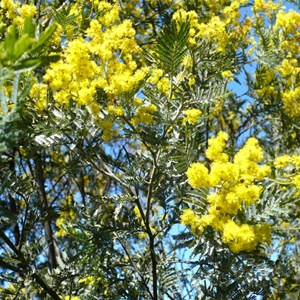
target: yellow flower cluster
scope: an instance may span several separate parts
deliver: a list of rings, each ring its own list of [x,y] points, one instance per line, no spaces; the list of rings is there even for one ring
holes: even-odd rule
[[[231,80],[233,79],[232,72],[229,70],[225,70],[227,71],[224,71],[221,73],[222,77],[226,79]]]
[[[150,84],[156,85],[158,90],[166,95],[169,93],[170,89],[170,79],[165,76],[164,75],[163,70],[158,68],[153,68],[150,73],[150,75],[147,79],[147,82],[152,83]]]
[[[292,161],[292,157],[288,155],[284,155],[277,157],[274,162],[274,166],[278,169],[282,169],[289,165]]]
[[[111,120],[107,119],[99,119],[98,121],[98,125],[100,126],[103,131],[102,135],[102,139],[105,141],[109,141],[112,137],[114,135],[113,126],[113,122]]]
[[[281,66],[277,67],[277,69],[283,76],[288,77],[286,76],[296,75],[300,73],[300,66],[299,68],[297,59],[293,58],[295,59],[284,59]]]
[[[141,50],[135,38],[135,31],[130,20],[121,21],[119,16],[120,12],[119,6],[105,1],[93,1],[93,10],[97,6],[98,14],[91,21],[83,36],[78,35],[74,39],[71,34],[68,40],[64,40],[61,58],[58,62],[52,63],[46,71],[42,82],[36,82],[32,88],[30,95],[38,109],[47,109],[47,94],[48,90],[53,94],[54,104],[65,107],[74,104],[78,107],[86,107],[103,131],[102,137],[107,142],[114,134],[113,130],[114,124],[112,120],[125,114],[123,107],[119,105],[112,105],[112,99],[126,92],[132,91],[148,72],[148,68],[138,65],[135,58],[140,54]],[[154,105],[147,107],[140,107],[135,118],[135,123],[150,124],[153,119]],[[98,90],[103,90],[109,99],[101,108],[95,98]],[[78,1],[70,5],[74,13],[85,5],[84,1]],[[100,114],[100,108],[104,113]]]
[[[193,125],[197,123],[200,118],[200,117],[202,114],[201,110],[197,109],[188,109],[184,111],[185,117],[183,118],[183,122],[184,124],[188,123]]]
[[[28,17],[33,18],[36,14],[37,13],[36,6],[32,4],[25,4],[18,2],[20,1],[6,0],[2,0],[0,4],[0,14],[4,15],[13,22],[11,23],[13,24],[23,26],[26,18]]]
[[[255,0],[252,8],[253,12],[253,22],[257,25],[253,28],[265,26],[265,24],[273,23],[274,25],[269,28],[269,38],[266,39],[258,32],[257,44],[251,50],[256,50],[265,49],[267,41],[268,51],[272,51],[283,58],[282,62],[277,66],[274,67],[264,63],[260,64],[262,68],[258,68],[255,76],[258,87],[256,90],[258,96],[263,100],[264,104],[270,105],[276,99],[280,99],[284,106],[286,113],[292,117],[299,117],[300,113],[299,105],[300,93],[300,83],[299,78],[300,68],[297,57],[300,50],[300,12],[291,9],[287,12],[280,1]],[[281,85],[276,84],[279,77]]]
[[[93,98],[92,98],[96,91],[97,83],[93,78],[95,78],[98,70],[96,63],[91,60],[89,50],[86,42],[82,39],[77,39],[71,42],[70,42],[65,52],[65,58],[55,63],[51,64],[51,66],[47,71],[44,77],[44,80],[54,92],[54,100],[61,105],[69,105],[70,100],[74,100],[80,105],[86,105],[91,104]]]
[[[124,116],[124,112],[125,113],[123,108],[119,106],[109,105],[107,109],[108,112],[113,115],[119,117]]]
[[[229,220],[225,225],[223,229],[223,234],[222,238],[223,242],[228,243],[232,252],[249,251],[253,251],[258,246],[258,242],[265,241],[269,241],[271,237],[271,227],[267,224],[252,226],[245,224],[239,225],[233,221]]]
[[[287,13],[283,10],[279,11],[276,16],[276,22],[274,28],[277,31],[280,42],[280,46],[283,50],[287,51],[292,54],[296,54],[299,53],[300,45],[299,41],[300,33],[299,28],[300,30],[300,13],[291,9]]]
[[[82,283],[86,285],[93,285],[95,283],[95,279],[94,276],[88,276],[83,278],[82,278],[78,280],[79,285],[81,283]]]
[[[115,4],[111,4],[105,1],[97,1],[98,8],[101,13],[97,19],[92,19],[84,37],[79,37],[70,41],[65,42],[61,61],[51,64],[44,77],[44,82],[47,83],[53,92],[56,103],[60,105],[68,106],[71,100],[81,106],[89,106],[92,112],[96,111],[93,100],[97,89],[102,89],[112,98],[124,92],[127,92],[133,89],[139,81],[143,79],[147,72],[146,68],[139,68],[133,57],[141,51],[135,39],[135,33],[130,20],[119,21],[119,7]]]
[[[217,162],[224,163],[228,162],[229,159],[227,154],[223,153],[226,146],[226,144],[228,140],[228,135],[224,132],[219,132],[217,136],[215,137],[211,137],[208,142],[209,147],[206,151],[206,157],[212,161]]]
[[[17,17],[16,10],[19,7],[20,3],[16,1],[10,0],[2,0],[0,4],[1,10],[1,14],[5,15],[7,18],[12,20],[16,18]]]
[[[300,114],[300,79],[299,81],[300,67],[298,62],[296,58],[283,59],[281,66],[278,66],[277,69],[282,76],[285,80],[285,89],[281,93],[282,101],[284,105],[286,111],[290,116],[295,117],[299,116]],[[300,20],[300,13],[299,15],[299,22]],[[299,24],[300,26],[300,21]]]
[[[205,39],[214,42],[218,46],[217,51],[225,51],[225,49],[229,44],[235,48],[238,48],[241,41],[246,39],[248,33],[251,27],[251,23],[249,17],[242,22],[240,20],[240,7],[248,2],[247,0],[241,1],[205,1],[205,4],[209,6],[210,10],[209,19],[204,21],[201,17],[199,17],[195,11],[187,11],[182,8],[177,10],[173,16],[173,20],[180,21],[188,18],[190,22],[190,32],[189,45],[197,45],[199,39]]]
[[[67,232],[65,228],[71,221],[75,219],[75,214],[73,210],[72,209],[72,205],[71,200],[72,202],[71,196],[67,196],[66,199],[61,202],[61,209],[59,213],[59,216],[56,222],[56,226],[58,227],[58,231],[56,232],[56,236],[59,237],[63,237],[67,235]]]
[[[43,110],[47,108],[47,90],[48,88],[46,84],[42,83],[39,84],[36,79],[30,91],[30,97],[35,100],[35,104],[37,109],[39,110]]]
[[[263,152],[255,138],[249,138],[243,147],[236,153],[232,162],[229,161],[228,155],[224,153],[228,137],[226,133],[220,132],[216,137],[212,137],[209,141],[209,146],[206,152],[206,157],[211,161],[210,170],[201,162],[193,163],[187,171],[188,182],[193,188],[197,189],[206,188],[210,189],[207,199],[209,206],[207,215],[199,216],[189,209],[184,210],[181,218],[183,224],[190,226],[192,231],[196,234],[201,234],[206,226],[210,226],[221,234],[223,242],[229,245],[232,252],[247,251],[251,251],[256,248],[259,243],[270,241],[271,230],[268,224],[253,226],[246,224],[241,224],[234,220],[238,212],[242,210],[243,205],[250,205],[255,203],[259,200],[262,189],[258,182],[268,176],[271,170],[269,166],[263,165],[259,165],[263,158]]]
[[[275,26],[275,28],[282,28],[283,31],[289,35],[294,35],[298,37],[300,36],[299,30],[300,24],[300,14],[292,9],[288,11],[290,12],[286,12],[282,10],[279,11],[277,15]]]
[[[201,23],[199,26],[199,37],[209,40],[211,39],[212,40],[218,43],[218,50],[221,51],[225,51],[228,42],[229,36],[226,31],[226,23],[221,20],[219,16],[213,16],[209,22],[205,24],[206,23]]]
[[[100,73],[102,76],[100,85],[109,95],[116,96],[124,92],[130,91],[138,82],[144,78],[147,72],[147,68],[138,68],[133,56],[139,53],[140,49],[137,44],[135,38],[135,31],[132,27],[131,20],[126,20],[121,23],[112,25],[104,30],[100,20],[92,20],[90,26],[87,32],[88,37],[91,39],[88,44],[91,53],[97,55],[102,62]],[[115,55],[119,52],[119,56]]]
[[[254,13],[262,13],[271,14],[269,13],[276,11],[279,7],[280,9],[281,4],[279,3],[275,3],[271,0],[268,1],[264,0],[255,0],[253,6],[252,10],[253,8]]]
[[[294,117],[298,117],[300,114],[300,86],[296,87],[296,88],[282,92],[282,101],[285,107],[286,112],[291,116]]]
[[[257,73],[255,75],[256,80],[259,84],[258,88],[256,90],[257,95],[262,98],[264,99],[265,104],[267,104],[271,101],[269,101],[270,97],[274,97],[279,93],[276,93],[273,81],[274,81],[275,75],[275,70],[265,69],[267,68],[260,68],[262,69],[258,69]]]
[[[131,122],[135,127],[141,123],[142,123],[146,125],[153,123],[154,113],[156,112],[157,108],[154,104],[150,104],[148,105],[144,105],[138,108],[137,111],[137,115],[133,117],[132,116]]]

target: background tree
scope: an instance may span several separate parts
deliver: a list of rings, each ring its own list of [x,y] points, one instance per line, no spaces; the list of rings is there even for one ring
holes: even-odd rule
[[[2,0],[0,11],[0,150],[1,154],[0,263],[1,298],[6,299],[295,299],[299,296],[299,224],[300,156],[298,147],[299,131],[299,31],[300,23],[299,4],[295,1],[108,1],[24,1]]]

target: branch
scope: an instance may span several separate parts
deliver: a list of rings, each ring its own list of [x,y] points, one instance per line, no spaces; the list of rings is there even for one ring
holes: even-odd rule
[[[18,250],[2,230],[0,230],[0,236],[4,241],[11,249],[14,252],[21,263],[21,266],[27,270],[25,271],[30,271],[31,269],[29,264],[25,259],[21,251]],[[38,274],[34,273],[30,276],[37,281],[37,283],[42,287],[44,291],[50,295],[54,300],[61,300],[61,299],[54,290],[50,288]],[[5,262],[4,260],[0,258],[0,265],[1,265],[7,268],[20,274],[24,274],[26,272],[19,268],[18,268]]]
[[[158,287],[157,283],[158,279],[157,274],[157,264],[155,251],[155,247],[154,242],[155,238],[152,234],[148,236],[150,241],[149,244],[150,252],[152,267],[152,272],[153,290],[153,298],[154,300],[158,300]]]
[[[120,237],[117,236],[117,238],[126,254],[128,257],[131,264],[135,271],[140,277],[143,283],[151,298],[151,299],[155,299],[152,294],[144,277],[139,271],[132,259],[129,252],[128,251],[126,247],[123,243]]]
[[[19,242],[17,245],[17,248],[20,252],[22,247],[22,246],[24,238],[25,238],[25,228],[27,223],[28,211],[29,211],[28,200],[26,201],[25,200],[24,198],[25,203],[26,202],[26,206],[25,210],[24,219],[23,219],[21,232]]]
[[[52,299],[57,300],[61,300],[61,297],[58,296],[56,292],[47,285],[40,276],[35,273],[33,275],[32,273],[32,278],[35,279],[38,284],[43,288],[46,293],[52,297]]]
[[[12,271],[16,272],[20,274],[24,274],[25,272],[23,271],[18,267],[10,264],[6,262],[1,258],[0,259],[0,266],[1,268],[5,268]]]
[[[39,195],[42,206],[42,210],[47,214],[48,213],[48,209],[47,196],[45,190],[45,181],[43,169],[40,155],[37,152],[35,155],[35,175],[38,187]],[[53,236],[53,233],[50,221],[46,220],[44,223],[44,228],[49,248],[49,252],[48,253],[49,257],[49,261],[51,270],[55,269],[57,266],[56,254],[55,243]]]

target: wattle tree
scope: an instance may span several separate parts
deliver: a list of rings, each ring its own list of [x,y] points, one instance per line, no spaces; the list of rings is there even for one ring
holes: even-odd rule
[[[42,0],[26,1],[0,0],[0,299],[60,299],[67,300],[90,299],[298,299],[300,295],[300,149],[300,1],[228,0],[127,0],[102,1],[96,0]]]

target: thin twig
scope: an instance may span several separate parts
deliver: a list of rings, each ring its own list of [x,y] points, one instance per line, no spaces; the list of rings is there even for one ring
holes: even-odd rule
[[[145,287],[151,298],[151,299],[155,299],[154,298],[152,294],[144,277],[136,266],[131,257],[129,252],[126,247],[122,241],[120,237],[117,236],[117,238],[126,254],[128,256],[130,263],[134,269],[135,271],[140,277]]]

